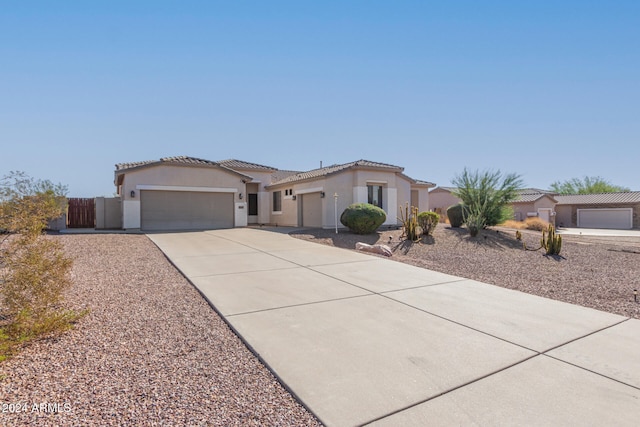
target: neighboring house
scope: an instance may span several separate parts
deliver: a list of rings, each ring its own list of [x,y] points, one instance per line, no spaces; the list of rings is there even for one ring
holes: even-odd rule
[[[514,219],[521,221],[529,217],[539,217],[560,227],[602,228],[621,229],[640,228],[640,192],[629,192],[577,195],[562,195],[544,190],[532,188],[520,190],[518,199],[511,203],[514,210]],[[439,187],[430,191],[430,207],[437,212],[445,214],[448,207],[461,201],[450,193],[456,188],[452,187]]]
[[[555,207],[556,213],[556,225],[570,227],[623,229],[640,228],[640,191],[629,192],[574,195],[562,195],[554,196],[558,202]]]
[[[383,163],[361,160],[340,165],[334,165],[306,172],[284,171],[267,166],[236,160],[212,161],[185,156],[163,158],[159,160],[116,164],[115,185],[122,201],[122,223],[124,229],[167,230],[221,228],[241,227],[250,224],[266,224],[331,228],[336,226],[336,219],[349,204],[361,202],[376,204],[384,209],[387,214],[386,225],[398,225],[398,207],[407,202],[424,211],[429,209],[429,191],[435,184],[413,179],[403,174],[403,168]]]

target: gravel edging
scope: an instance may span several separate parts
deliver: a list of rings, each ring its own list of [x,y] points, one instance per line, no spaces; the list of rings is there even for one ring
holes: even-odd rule
[[[84,425],[204,425],[245,426],[249,425],[320,426],[319,422],[297,402],[209,305],[199,293],[168,261],[145,235],[110,234],[90,235],[53,235],[64,244],[66,252],[75,259],[72,274],[73,284],[67,296],[67,306],[78,310],[89,308],[90,312],[74,329],[60,336],[37,341],[0,365],[0,404],[22,404],[27,411],[0,413],[0,425],[28,425],[51,426]]]
[[[420,243],[412,243],[401,239],[402,230],[380,231],[370,235],[357,235],[341,229],[337,235],[334,230],[310,229],[293,232],[290,236],[322,244],[355,250],[355,243],[388,244],[393,250],[392,260],[457,276],[625,316],[640,319],[640,303],[634,302],[633,289],[640,289],[640,239],[628,237],[563,236],[563,244],[560,257],[545,256],[543,251],[525,251],[515,236],[515,229],[493,228],[482,231],[478,237],[471,238],[466,229],[439,224],[431,237],[424,237]],[[541,232],[522,230],[523,238],[529,248],[540,247]]]

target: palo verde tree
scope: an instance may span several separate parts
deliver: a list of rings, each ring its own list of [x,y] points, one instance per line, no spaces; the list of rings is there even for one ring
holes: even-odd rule
[[[5,320],[0,326],[0,360],[4,359],[17,345],[42,335],[67,329],[80,314],[65,310],[61,306],[64,290],[70,286],[70,272],[72,261],[65,256],[61,243],[43,234],[49,220],[59,217],[66,208],[66,187],[54,184],[47,180],[36,180],[20,172],[13,172],[0,179],[0,231],[3,235],[0,239],[0,312]]]
[[[503,176],[500,171],[469,171],[465,168],[462,173],[456,176],[451,182],[458,188],[451,193],[461,200],[465,207],[465,223],[476,232],[484,227],[500,224],[513,216],[509,203],[516,199],[518,195],[518,190],[522,188],[522,181],[519,175],[511,173]]]
[[[602,193],[623,192],[630,191],[630,189],[622,186],[613,185],[608,181],[598,176],[593,177],[585,176],[583,179],[575,178],[562,182],[558,181],[551,183],[551,191],[561,194],[567,195],[574,194],[591,194]]]

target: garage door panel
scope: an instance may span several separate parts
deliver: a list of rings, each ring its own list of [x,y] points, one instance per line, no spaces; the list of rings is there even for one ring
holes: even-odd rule
[[[178,191],[162,191],[142,190],[141,195],[141,229],[146,230],[177,230],[200,229],[229,228],[233,227],[233,219],[234,215],[233,208],[233,193],[184,192]]]
[[[310,193],[301,195],[302,197],[302,226],[307,227],[322,227],[322,202],[320,192],[316,193]]]
[[[632,229],[632,208],[600,208],[598,209],[578,209],[577,211],[578,227],[585,228],[621,229]]]

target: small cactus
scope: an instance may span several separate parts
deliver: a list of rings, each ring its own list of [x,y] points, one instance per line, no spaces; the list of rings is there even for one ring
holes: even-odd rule
[[[522,239],[522,232],[521,234],[520,230],[516,230],[515,235],[516,240],[521,241]]]
[[[542,230],[541,247],[545,249],[547,255],[559,255],[561,250],[562,242],[562,238],[560,235],[556,235],[553,225],[549,224],[547,232],[543,231]]]

